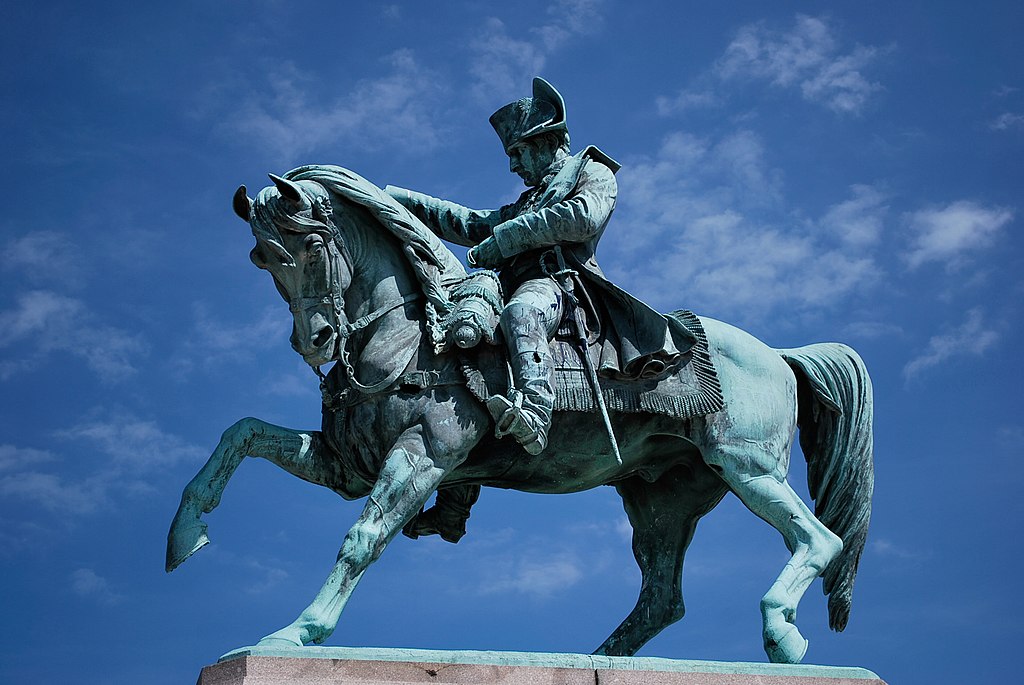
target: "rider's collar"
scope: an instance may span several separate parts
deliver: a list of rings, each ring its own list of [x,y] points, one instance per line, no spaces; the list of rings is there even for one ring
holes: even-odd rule
[[[554,162],[547,170],[541,181],[536,188],[543,189],[547,187],[555,177],[562,169],[571,157],[569,156],[565,156]]]

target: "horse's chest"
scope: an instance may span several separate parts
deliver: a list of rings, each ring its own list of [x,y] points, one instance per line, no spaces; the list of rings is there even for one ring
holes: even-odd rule
[[[371,484],[375,482],[382,463],[403,432],[411,425],[415,424],[416,406],[395,396],[386,396],[366,401],[336,412],[324,412],[322,431],[331,446],[341,457],[349,468],[361,478]]]

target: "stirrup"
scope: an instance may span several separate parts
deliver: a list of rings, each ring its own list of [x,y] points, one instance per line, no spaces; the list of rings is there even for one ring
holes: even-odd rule
[[[534,428],[529,419],[530,411],[523,408],[523,393],[517,390],[512,390],[512,400],[502,395],[494,395],[486,400],[486,405],[495,422],[495,436],[500,439],[511,434],[523,447],[529,454],[534,455],[538,454],[546,448],[547,443],[545,426]]]

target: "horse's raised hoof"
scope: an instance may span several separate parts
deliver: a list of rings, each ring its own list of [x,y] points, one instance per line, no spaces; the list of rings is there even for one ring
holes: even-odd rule
[[[165,566],[166,572],[170,573],[201,548],[210,543],[207,533],[207,524],[199,520],[193,520],[185,524],[181,523],[180,513],[173,521],[168,537],[168,541]]]
[[[767,639],[765,643],[765,650],[771,663],[778,663],[799,664],[805,656],[808,649],[809,643],[801,634],[795,625],[788,624],[788,628],[776,639]]]

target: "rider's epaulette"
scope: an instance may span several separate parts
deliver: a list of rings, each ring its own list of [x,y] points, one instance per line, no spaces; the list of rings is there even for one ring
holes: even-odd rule
[[[614,173],[618,171],[621,167],[619,163],[595,146],[588,146],[581,154],[585,157],[605,165]]]

